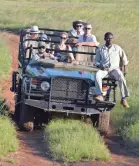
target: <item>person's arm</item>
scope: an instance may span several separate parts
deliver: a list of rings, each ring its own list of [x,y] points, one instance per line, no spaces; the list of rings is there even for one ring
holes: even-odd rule
[[[97,46],[101,43],[97,42],[97,39],[96,38],[93,34],[88,42],[83,42],[81,39],[81,37],[79,37],[78,42],[76,45],[79,46],[84,46],[82,45],[86,46],[90,46],[94,47],[92,46]]]
[[[73,55],[73,53],[69,53],[69,55],[71,59],[71,61],[74,61],[75,59]],[[72,51],[72,49],[70,45],[67,45],[67,49],[68,51]]]
[[[128,65],[129,62],[125,53],[123,49],[121,47],[120,49],[120,57],[122,58],[123,64],[123,65],[127,66],[125,65]]]
[[[98,46],[100,44],[97,42],[80,42],[75,45],[80,46],[93,46],[91,47],[95,46]]]
[[[124,75],[128,74],[127,73],[127,66],[129,62],[126,55],[124,51],[120,46],[119,48],[120,62],[120,68]]]

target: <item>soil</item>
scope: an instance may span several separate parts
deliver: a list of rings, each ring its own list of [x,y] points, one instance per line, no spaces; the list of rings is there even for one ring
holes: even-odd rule
[[[64,164],[52,161],[49,157],[49,155],[47,152],[43,139],[43,133],[41,130],[37,130],[30,133],[17,131],[17,135],[19,139],[20,143],[20,146],[17,152],[13,153],[9,153],[9,154],[6,159],[0,160],[0,166],[53,166],[59,166],[64,165]],[[70,163],[69,166],[138,166],[139,164],[139,157],[134,155],[133,153],[129,152],[129,150],[125,147],[124,142],[121,138],[112,134],[105,138],[106,145],[108,146],[108,147],[111,153],[111,161],[107,162],[95,161],[84,162]],[[7,45],[10,51],[12,58],[12,65],[9,78],[4,82],[3,87],[3,95],[10,109],[10,110],[14,110],[14,94],[10,92],[11,80],[11,75],[12,71],[16,70],[18,65],[17,54],[18,56],[18,47],[19,37],[13,34],[6,33],[2,33],[3,37],[7,39]]]

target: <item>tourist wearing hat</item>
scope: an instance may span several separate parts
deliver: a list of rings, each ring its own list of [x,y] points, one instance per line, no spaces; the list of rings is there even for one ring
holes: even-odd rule
[[[73,28],[71,31],[70,29],[68,33],[70,37],[77,37],[78,39],[79,36],[84,34],[84,29],[83,31],[84,26],[84,22],[81,20],[76,20],[78,21],[74,21],[73,24],[72,22]]]
[[[48,51],[47,50],[49,47],[50,49],[49,44],[48,46],[45,42],[41,41],[43,42],[39,42],[38,47],[38,53],[34,55],[33,54],[32,61],[45,60],[51,60],[49,59],[54,60],[55,60],[55,58],[53,54],[52,54]]]
[[[39,26],[32,26],[30,30],[31,39],[37,39],[39,36],[40,31],[38,27]]]
[[[33,40],[26,41],[25,44],[25,48],[27,48],[31,46],[32,44],[32,47],[38,47],[38,42],[36,41],[32,41],[35,39],[38,39],[40,31],[38,27],[39,26],[31,26],[30,31],[29,29],[30,37],[27,39],[33,39]],[[33,54],[37,54],[38,52],[38,50],[37,49],[33,49],[32,55]],[[26,53],[26,58],[30,57],[29,56],[29,48]]]

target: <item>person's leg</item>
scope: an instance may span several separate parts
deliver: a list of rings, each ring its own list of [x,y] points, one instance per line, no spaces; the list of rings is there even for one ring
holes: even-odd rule
[[[126,100],[125,101],[126,97],[130,96],[129,95],[129,93],[126,83],[126,81],[123,74],[120,69],[116,69],[114,70],[109,74],[112,75],[118,82],[121,94],[121,104],[125,107],[129,107],[129,106]]]
[[[96,94],[97,95],[96,100],[102,100],[100,101],[104,100],[102,94],[102,79],[108,75],[108,71],[100,70],[96,73],[95,78],[95,80]]]

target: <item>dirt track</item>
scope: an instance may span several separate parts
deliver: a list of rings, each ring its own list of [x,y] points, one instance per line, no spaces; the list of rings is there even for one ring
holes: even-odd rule
[[[9,157],[14,158],[15,158],[16,162],[16,163],[12,164],[7,162],[1,161],[0,162],[0,166],[52,166],[57,166],[64,165],[59,163],[51,161],[51,160],[47,158],[48,154],[46,152],[43,140],[43,136],[41,131],[35,131],[31,133],[17,132],[20,142],[20,146],[19,150],[15,153],[13,153],[9,154]],[[105,139],[106,143],[110,150],[112,159],[110,162],[107,162],[93,161],[88,162],[72,163],[68,165],[72,166],[138,166],[139,164],[139,158],[128,152],[124,145],[123,141],[118,137],[116,136],[109,136],[109,137]],[[10,71],[10,73],[17,68],[17,54],[19,37],[15,35],[6,33],[2,33],[3,37],[7,39],[7,45],[10,51],[12,58],[12,67]],[[10,109],[14,109],[14,99],[13,101],[14,95],[10,92],[11,80],[10,75],[9,77],[6,81],[3,86],[3,95],[6,100],[9,104]]]

